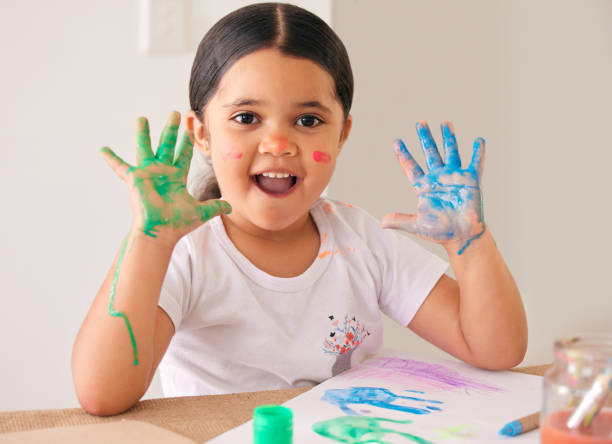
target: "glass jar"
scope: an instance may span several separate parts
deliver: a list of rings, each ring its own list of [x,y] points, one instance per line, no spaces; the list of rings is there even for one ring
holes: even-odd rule
[[[583,420],[578,428],[569,428],[567,424],[573,413],[587,394],[594,395],[602,385],[602,381],[607,380],[612,372],[612,334],[608,335],[589,335],[556,341],[554,346],[555,360],[553,365],[544,376],[543,387],[543,402],[540,420],[541,444],[580,444],[585,443],[612,444],[612,391],[607,396],[599,396],[603,405],[597,414],[586,427]]]

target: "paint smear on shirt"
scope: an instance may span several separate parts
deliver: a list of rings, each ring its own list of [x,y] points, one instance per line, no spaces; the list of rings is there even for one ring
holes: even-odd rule
[[[331,254],[331,250],[328,250],[318,255],[318,258],[321,259],[325,258],[326,256]]]

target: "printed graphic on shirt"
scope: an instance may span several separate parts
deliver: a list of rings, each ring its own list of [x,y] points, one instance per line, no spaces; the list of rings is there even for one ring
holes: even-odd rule
[[[336,361],[332,367],[332,377],[350,368],[351,356],[353,352],[363,341],[371,333],[354,316],[350,317],[347,313],[344,317],[343,323],[332,314],[328,318],[331,323],[332,329],[328,336],[323,343],[323,349],[324,353],[336,355]]]

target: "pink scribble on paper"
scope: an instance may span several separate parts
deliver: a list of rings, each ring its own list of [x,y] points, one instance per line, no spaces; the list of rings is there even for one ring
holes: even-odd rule
[[[428,391],[437,390],[464,390],[468,392],[472,390],[483,392],[501,392],[505,389],[482,382],[472,378],[461,375],[459,371],[452,369],[441,364],[429,363],[415,360],[390,357],[377,357],[366,361],[359,365],[345,372],[342,376],[352,380],[370,378],[386,379],[409,386],[413,389],[418,385],[421,389]]]

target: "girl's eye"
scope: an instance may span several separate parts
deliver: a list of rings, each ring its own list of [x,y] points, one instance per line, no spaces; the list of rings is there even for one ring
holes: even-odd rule
[[[253,113],[242,113],[233,117],[232,120],[233,120],[241,124],[249,125],[255,123],[257,123],[258,120]]]
[[[296,124],[299,126],[310,127],[315,127],[321,124],[322,122],[320,119],[312,115],[303,115],[305,116],[300,116],[297,120]]]

